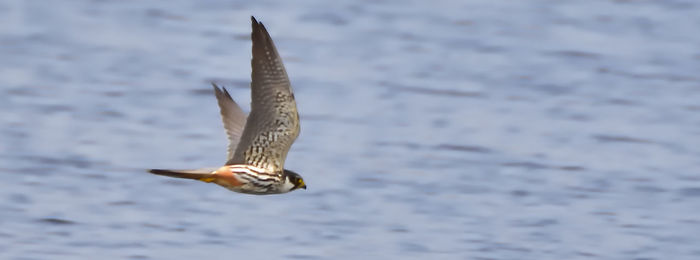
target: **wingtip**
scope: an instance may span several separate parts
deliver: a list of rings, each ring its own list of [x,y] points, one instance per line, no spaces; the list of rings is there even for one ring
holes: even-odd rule
[[[216,96],[219,96],[222,91],[221,89],[216,83],[212,82],[211,85],[212,83],[212,89],[213,87]]]
[[[212,86],[214,90],[214,93],[217,98],[217,101],[218,99],[220,103],[222,98],[228,99],[232,101],[234,101],[233,100],[230,94],[225,87],[216,85],[216,83],[212,82]]]
[[[251,16],[251,17],[253,32],[254,33],[257,31],[263,30],[261,31],[266,31],[266,29],[263,23],[259,21],[253,16]]]
[[[251,16],[252,27],[255,29],[256,28],[259,26],[263,26],[263,24],[257,20],[254,16]]]

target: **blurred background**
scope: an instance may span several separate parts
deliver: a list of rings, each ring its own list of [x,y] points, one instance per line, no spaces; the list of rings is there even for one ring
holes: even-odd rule
[[[480,0],[458,1],[213,1],[68,1],[0,0],[0,176],[0,259],[357,259],[700,259],[700,33],[700,3],[688,0],[648,1],[498,1]],[[277,196],[253,196],[233,193],[216,185],[149,175],[146,168],[193,168],[223,165],[227,143],[210,82],[224,85],[247,111],[250,98],[250,15],[266,24],[282,56],[293,84],[301,116],[302,132],[288,156],[286,167],[302,174],[310,189]]]

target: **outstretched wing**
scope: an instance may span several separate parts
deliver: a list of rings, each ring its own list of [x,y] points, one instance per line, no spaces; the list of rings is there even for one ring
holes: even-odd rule
[[[247,164],[263,168],[271,172],[282,172],[287,154],[292,144],[299,134],[299,118],[294,97],[287,74],[281,59],[272,40],[263,24],[259,22],[252,16],[252,55],[251,110],[244,129],[242,137],[232,159],[226,164]]]
[[[228,92],[225,88],[219,88],[216,84],[212,83],[219,107],[224,127],[226,131],[229,141],[227,157],[227,161],[231,160],[242,136],[246,122],[246,116],[238,104],[233,100]]]

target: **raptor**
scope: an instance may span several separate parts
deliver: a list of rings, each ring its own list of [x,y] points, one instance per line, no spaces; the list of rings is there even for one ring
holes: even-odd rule
[[[192,179],[217,184],[235,192],[260,195],[285,193],[299,188],[306,189],[306,185],[300,175],[283,167],[290,148],[300,132],[299,118],[292,88],[283,63],[273,42],[264,25],[252,17],[252,51],[251,110],[248,117],[232,98],[225,88],[219,88],[216,84],[212,84],[218,103],[224,127],[229,140],[227,161],[223,167],[205,168],[190,170],[152,169],[148,171],[154,174],[178,178]]]

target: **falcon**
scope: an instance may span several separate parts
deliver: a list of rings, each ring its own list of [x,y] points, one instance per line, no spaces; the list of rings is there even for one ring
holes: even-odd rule
[[[264,25],[252,17],[252,51],[251,110],[248,117],[232,98],[225,88],[219,88],[216,84],[212,84],[218,103],[224,127],[229,140],[227,161],[223,167],[189,170],[149,169],[150,173],[171,177],[197,180],[217,184],[235,192],[260,195],[286,193],[301,188],[306,190],[306,185],[300,174],[283,168],[289,149],[299,134],[300,130],[299,118],[293,91],[281,58],[271,38]]]

